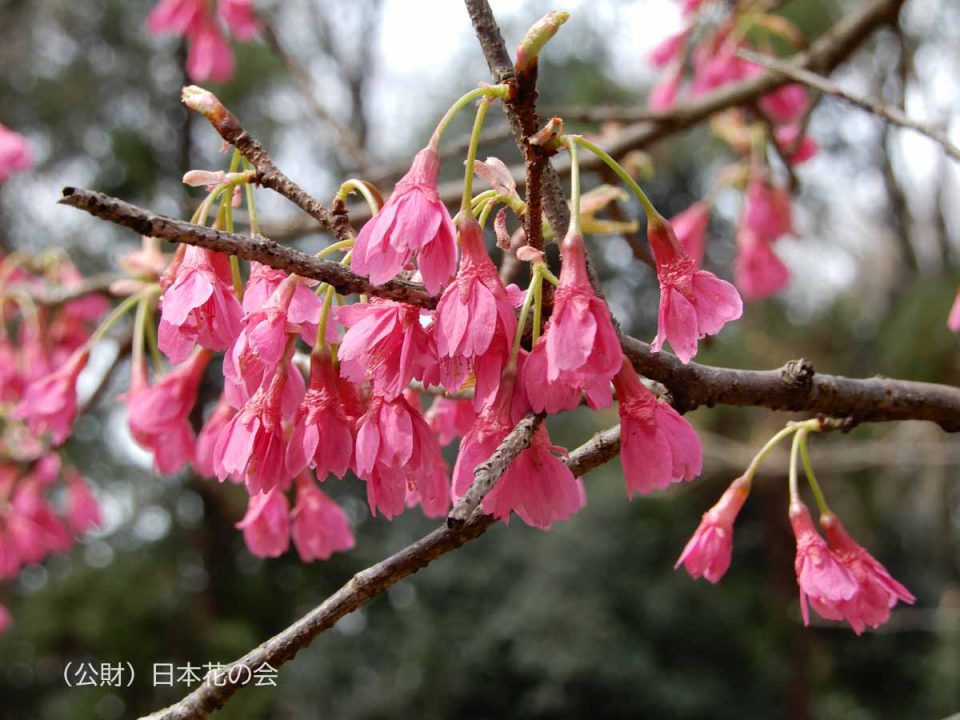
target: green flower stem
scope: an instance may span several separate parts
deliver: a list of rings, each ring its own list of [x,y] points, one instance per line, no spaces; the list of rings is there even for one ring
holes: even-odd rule
[[[534,286],[533,318],[532,339],[532,343],[535,344],[540,336],[542,317],[543,291],[543,286],[542,281],[543,275],[542,271],[537,271],[536,267],[546,266],[538,263],[535,267],[534,274],[539,279]]]
[[[251,237],[259,234],[259,229],[254,199],[254,190],[253,183],[245,183],[245,191]],[[245,170],[250,171],[253,169],[251,164],[243,157],[243,165]]]
[[[335,293],[335,290],[330,284],[323,283],[326,288],[320,321],[318,325],[317,336],[315,344],[315,351],[329,351],[329,346],[326,339],[326,333],[330,311]]]
[[[336,198],[344,202],[346,197],[354,191],[359,192],[364,198],[370,210],[372,216],[377,214],[381,207],[365,182],[352,178],[344,182],[336,194]]]
[[[154,307],[153,298],[149,298],[145,301],[146,311],[146,325],[145,329],[147,344],[151,354],[152,361],[157,372],[163,371],[163,360],[158,345],[157,331],[154,322],[153,315]]]
[[[798,427],[791,446],[789,466],[789,487],[790,501],[791,505],[799,503],[800,499],[798,489],[798,472],[797,468],[800,443],[799,439],[801,431]]]
[[[474,168],[478,147],[480,133],[490,103],[485,98],[479,104],[470,138],[465,166],[465,176],[460,213],[469,213],[469,217],[474,217],[473,210],[471,203],[473,183]]]
[[[145,295],[136,295],[138,301],[136,311],[134,323],[133,340],[131,362],[136,377],[137,370],[143,366],[144,358],[144,350],[147,320],[147,306],[149,301]]]
[[[437,147],[441,136],[458,112],[475,100],[481,98],[497,98],[506,99],[509,95],[509,86],[501,85],[484,86],[476,88],[464,94],[449,108],[438,124],[430,140],[430,145]]]
[[[803,428],[798,431],[797,440],[799,447],[800,456],[805,473],[815,498],[816,503],[821,514],[832,514],[826,500],[821,488],[815,476],[810,459],[807,443],[807,436],[810,431],[806,428]]]
[[[648,219],[659,217],[658,213],[645,193],[636,182],[618,162],[598,146],[578,135],[571,135],[567,138],[593,153],[606,164],[624,181],[637,197]]]
[[[527,320],[531,307],[536,305],[537,290],[542,286],[543,273],[542,269],[545,265],[538,263],[533,266],[531,280],[526,292],[519,316],[518,323],[513,342],[508,368],[512,372],[516,371],[521,343]],[[535,307],[535,319],[538,318],[540,307]]]
[[[354,241],[353,238],[337,242],[336,242],[324,248],[315,254],[315,257],[320,258],[326,257],[338,251],[353,247]]]
[[[751,461],[744,475],[747,481],[752,481],[761,463],[777,444],[785,438],[798,430],[798,426],[794,425],[788,425],[773,436],[761,449]]]
[[[155,285],[139,293],[129,296],[116,306],[95,331],[87,343],[87,347],[91,347],[102,339],[119,320],[140,301],[142,297],[159,293],[159,285]]]

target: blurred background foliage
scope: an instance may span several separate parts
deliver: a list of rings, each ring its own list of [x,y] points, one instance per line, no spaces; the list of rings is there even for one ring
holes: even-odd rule
[[[556,717],[653,718],[938,718],[960,709],[960,445],[937,428],[918,423],[861,427],[846,436],[815,438],[812,455],[846,526],[919,597],[880,631],[857,638],[845,627],[800,625],[786,507],[785,456],[772,455],[738,526],[733,568],[718,587],[694,581],[670,568],[701,514],[786,417],[760,409],[723,407],[692,414],[706,444],[705,475],[690,485],[627,503],[617,462],[587,476],[589,504],[573,521],[542,534],[514,521],[398,586],[341,622],[283,670],[276,688],[247,689],[218,718]],[[122,403],[108,401],[81,422],[67,452],[98,488],[108,522],[71,552],[28,569],[0,594],[17,622],[0,640],[0,715],[4,720],[135,717],[181,697],[186,687],[152,687],[153,663],[194,664],[232,660],[315,605],[355,572],[425,533],[433,524],[413,512],[392,523],[370,518],[357,480],[326,483],[354,520],[359,547],[325,563],[302,565],[293,554],[269,563],[250,557],[233,525],[243,513],[244,492],[190,476],[155,477],[126,434]],[[828,100],[816,112],[812,132],[825,151],[802,171],[796,211],[800,237],[780,244],[796,279],[784,297],[748,306],[745,317],[702,350],[702,362],[740,367],[774,367],[801,355],[826,372],[958,382],[957,341],[944,324],[958,282],[957,175],[927,146]],[[40,161],[35,173],[14,178],[0,190],[0,238],[7,249],[64,246],[86,271],[103,270],[137,238],[53,204],[62,184],[85,185],[175,215],[195,201],[178,182],[184,169],[223,165],[213,131],[188,117],[178,102],[183,50],[175,39],[147,36],[148,0],[3,0],[0,4],[0,122],[30,136]],[[410,15],[411,3],[364,0],[349,4],[293,0],[259,4],[287,51],[306,67],[318,98],[369,147],[373,176],[412,155],[448,102],[487,73],[462,9],[446,24],[449,2]],[[641,105],[651,77],[643,51],[677,24],[669,0],[573,3],[574,16],[547,51],[541,70],[541,105],[546,110],[598,104]],[[238,47],[238,75],[216,91],[294,177],[325,198],[354,167],[272,48],[257,42]],[[957,114],[960,89],[942,78],[959,61],[960,9],[950,0],[910,0],[901,37],[883,31],[838,74],[844,83],[933,119]],[[650,149],[657,173],[648,186],[665,215],[702,196],[729,155],[703,128]],[[627,331],[651,338],[655,323],[657,284],[619,236],[590,241],[612,303]],[[70,662],[131,663],[138,674],[131,688],[67,688],[62,673]],[[711,229],[707,265],[728,277],[738,199],[723,193]],[[811,38],[858,2],[788,0],[782,8]],[[315,250],[325,239],[296,229],[297,219],[283,200],[259,193],[268,231]],[[578,413],[551,419],[553,439],[572,448],[617,419],[610,413]],[[498,2],[511,44],[549,5]],[[442,37],[458,37],[453,51],[411,74],[406,56]],[[517,151],[505,140],[488,149],[514,163]],[[455,158],[443,166],[451,179],[460,172]],[[204,396],[217,397],[215,371]],[[111,389],[126,389],[122,371]]]

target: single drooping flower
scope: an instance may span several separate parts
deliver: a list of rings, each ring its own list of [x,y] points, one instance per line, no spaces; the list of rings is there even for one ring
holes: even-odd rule
[[[471,399],[454,399],[438,396],[427,411],[425,417],[432,430],[437,434],[440,444],[445,447],[458,437],[463,437],[472,427],[477,417]]]
[[[859,586],[856,596],[842,607],[844,618],[859,636],[867,627],[876,628],[889,620],[891,610],[899,600],[912,605],[916,599],[909,590],[891,576],[887,569],[849,535],[838,518],[832,514],[823,514],[819,521],[835,557],[851,574]]]
[[[183,362],[196,343],[210,350],[217,351],[226,350],[240,333],[241,307],[234,292],[228,258],[224,255],[193,246],[187,246],[180,260],[171,265],[171,273],[163,280],[167,286],[161,301],[162,310],[158,333],[159,347],[173,363]]]
[[[242,520],[236,524],[237,529],[242,529],[245,543],[252,554],[262,558],[275,558],[287,551],[290,538],[290,527],[289,508],[285,495],[276,487],[271,487],[268,491],[251,494],[246,513]]]
[[[284,386],[287,382],[287,370],[280,365],[269,382],[262,385],[221,431],[214,450],[214,471],[221,482],[229,476],[238,481],[243,481],[251,494],[267,491],[278,486],[282,489],[288,487],[290,479],[285,462],[286,446],[283,427],[282,407]]]
[[[56,446],[62,444],[70,433],[77,409],[76,381],[89,359],[89,349],[84,347],[73,354],[66,362],[51,373],[29,384],[14,412],[14,416],[25,420],[32,433],[39,435],[50,432],[52,440]]]
[[[514,511],[526,524],[547,530],[554,522],[567,520],[585,505],[585,493],[580,479],[575,477],[556,452],[565,453],[565,449],[552,445],[545,426],[541,425],[531,439],[531,444],[514,459],[484,498],[483,507],[485,512],[505,521]],[[517,386],[512,375],[506,374],[492,403],[484,409],[468,433],[464,435],[454,472],[454,495],[458,499],[464,495],[474,481],[476,468],[490,457],[513,427],[530,409],[521,387]]]
[[[25,171],[33,165],[33,156],[29,142],[25,137],[0,124],[0,183],[4,182],[12,173]]]
[[[786,124],[798,121],[805,113],[809,103],[807,91],[803,85],[797,83],[793,83],[784,86],[773,92],[763,96],[760,100],[760,107],[773,121],[779,124]]]
[[[12,545],[21,565],[26,565],[39,562],[49,554],[67,551],[73,543],[73,536],[62,517],[54,510],[45,497],[42,489],[37,483],[26,483],[19,486],[10,504],[10,513],[8,519],[8,528]]]
[[[793,233],[793,226],[790,194],[786,188],[772,184],[763,171],[754,171],[751,176],[746,193],[742,222],[749,229],[768,242],[772,242],[785,235]]]
[[[296,503],[291,515],[291,532],[296,549],[302,561],[327,560],[333,553],[348,551],[354,547],[355,542],[347,516],[343,509],[321,490],[307,473],[297,478],[297,490]]]
[[[750,481],[744,476],[733,481],[715,505],[703,515],[702,520],[682,552],[675,565],[676,570],[682,563],[692,578],[697,579],[702,577],[715,584],[721,579],[730,566],[733,546],[733,524],[750,491]]]
[[[702,447],[693,427],[669,405],[661,402],[643,384],[630,363],[624,358],[620,371],[613,381],[617,394],[621,424],[621,457],[628,493],[631,497],[635,491],[644,494],[668,487],[672,483],[692,479],[701,473],[702,465]]]
[[[391,400],[375,394],[371,399],[366,412],[358,421],[355,456],[356,470],[359,477],[367,482],[367,498],[372,513],[380,512],[389,519],[402,512],[411,494],[415,494],[425,514],[430,517],[441,516],[447,512],[450,502],[450,489],[438,441],[417,408],[403,394]]]
[[[846,606],[855,601],[859,591],[859,584],[854,576],[830,549],[815,527],[807,507],[797,499],[790,504],[789,516],[796,538],[797,545],[795,567],[798,583],[802,617],[805,625],[809,625],[809,605],[826,620],[843,620]]]
[[[685,210],[669,220],[669,224],[673,228],[680,243],[688,255],[695,260],[697,266],[702,265],[704,256],[704,243],[709,220],[709,207],[706,202],[701,200],[694,203]]]
[[[767,297],[783,289],[789,284],[790,272],[774,251],[770,241],[763,239],[755,232],[741,223],[737,233],[737,253],[734,265],[734,276],[736,285],[744,297],[751,300]]]
[[[657,352],[668,340],[679,359],[686,364],[696,355],[699,339],[719,332],[726,323],[738,319],[742,313],[742,301],[734,286],[707,271],[698,269],[695,260],[688,255],[679,242],[670,224],[658,214],[648,219],[648,237],[654,252],[661,292],[658,321],[658,331],[651,346]]]
[[[285,459],[288,474],[294,477],[300,476],[308,467],[314,467],[318,477],[322,479],[331,474],[342,478],[350,467],[353,460],[354,436],[353,423],[346,415],[340,393],[340,387],[331,356],[325,353],[314,352],[311,357],[310,382],[293,422]]]
[[[592,408],[608,407],[612,401],[610,382],[621,366],[622,351],[605,302],[596,296],[587,273],[584,239],[572,226],[562,244],[563,259],[559,283],[555,293],[553,311],[544,332],[525,361],[523,375],[526,393],[534,411],[553,413],[574,408],[579,404],[581,393],[585,393]]]
[[[196,439],[193,465],[195,470],[202,477],[212,478],[216,476],[214,465],[215,447],[221,433],[238,411],[222,396],[210,416],[201,429]]]
[[[448,211],[440,199],[437,187],[440,163],[437,147],[431,144],[418,152],[409,171],[397,184],[390,199],[370,221],[359,231],[353,251],[352,270],[368,277],[374,284],[381,284],[396,276],[413,255],[417,255],[417,264],[425,286],[431,294],[438,292],[454,273],[456,268],[456,248],[453,224]]]
[[[432,344],[422,323],[419,309],[413,306],[388,300],[373,299],[369,302],[343,306],[336,310],[336,319],[347,328],[338,352],[341,376],[359,385],[371,380],[374,391],[390,400],[400,394],[412,379],[422,379],[426,370],[436,361]]]
[[[461,213],[459,227],[461,254],[460,266],[455,281],[444,290],[435,313],[435,337],[439,358],[459,359],[472,365],[476,377],[475,394],[475,407],[479,410],[492,398],[500,381],[500,375],[509,358],[511,346],[517,323],[513,305],[506,289],[484,246],[482,229],[470,213]]]
[[[197,393],[204,371],[210,360],[212,354],[209,350],[197,349],[186,362],[172,370],[152,385],[147,384],[146,371],[142,366],[134,369],[133,387],[126,397],[128,405],[128,421],[132,435],[141,446],[154,454],[154,466],[159,472],[167,474],[175,472],[194,459],[194,434],[188,418],[196,402]]]
[[[81,534],[93,528],[99,527],[102,521],[99,504],[94,496],[85,480],[72,468],[65,472],[67,488],[66,516],[69,525],[74,533]]]
[[[234,53],[213,18],[203,15],[188,33],[189,47],[186,63],[187,75],[196,82],[226,82],[233,76],[236,66]]]

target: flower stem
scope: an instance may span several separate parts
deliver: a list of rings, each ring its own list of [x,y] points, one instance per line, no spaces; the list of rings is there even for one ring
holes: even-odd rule
[[[116,306],[95,331],[87,342],[87,346],[91,347],[101,340],[117,322],[145,296],[159,290],[159,284],[142,292],[129,296]]]
[[[354,243],[354,239],[348,239],[336,242],[324,248],[315,254],[315,257],[319,258],[323,258],[341,250],[352,247]]]
[[[153,319],[153,298],[148,298],[145,303],[146,307],[146,325],[145,330],[147,342],[155,369],[159,374],[163,369],[163,360],[158,345],[157,331]]]
[[[251,237],[259,234],[259,229],[254,199],[254,189],[252,183],[245,183],[245,191],[248,213],[248,217]],[[243,165],[245,170],[252,170],[252,165],[243,157]]]
[[[807,443],[807,436],[809,432],[806,428],[802,428],[798,431],[797,438],[800,455],[804,470],[817,504],[819,510],[821,514],[832,514],[826,500],[821,488],[815,476],[810,459]]]
[[[582,235],[581,212],[581,200],[580,177],[578,150],[576,143],[568,141],[567,145],[571,161],[571,211],[573,227],[577,234]]]
[[[490,103],[485,99],[479,103],[468,147],[468,153],[465,165],[465,175],[461,206],[460,212],[468,214],[474,218],[472,203],[471,205],[474,169],[478,147],[480,133]]]
[[[360,180],[351,178],[342,183],[339,190],[336,195],[337,199],[344,200],[351,192],[356,191],[360,193],[364,198],[370,210],[372,216],[377,214],[380,209],[380,204],[374,196],[365,182]]]
[[[329,315],[335,291],[334,287],[325,283],[326,289],[320,320],[318,325],[317,336],[314,350],[328,352],[329,348],[326,338],[326,333]]]
[[[658,213],[646,194],[624,168],[613,158],[598,146],[578,135],[569,135],[568,138],[593,153],[606,164],[624,181],[637,197],[648,219],[658,217]]]
[[[789,425],[775,434],[761,449],[751,461],[744,475],[748,481],[752,481],[761,463],[764,459],[777,444],[785,438],[798,430],[798,426]]]
[[[506,99],[509,95],[509,86],[501,85],[484,86],[476,88],[464,94],[450,107],[441,119],[430,139],[430,145],[437,147],[441,136],[457,113],[473,101],[479,98],[497,98]]]

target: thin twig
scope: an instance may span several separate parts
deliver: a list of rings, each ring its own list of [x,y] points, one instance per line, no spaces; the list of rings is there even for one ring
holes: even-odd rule
[[[843,89],[830,80],[793,63],[741,49],[737,54],[747,60],[763,66],[773,71],[826,94],[840,98],[851,104],[875,115],[888,123],[918,132],[939,144],[949,156],[960,162],[960,149],[952,143],[944,130],[933,124],[920,122],[910,118],[898,108],[886,105],[876,100],[860,96]]]

